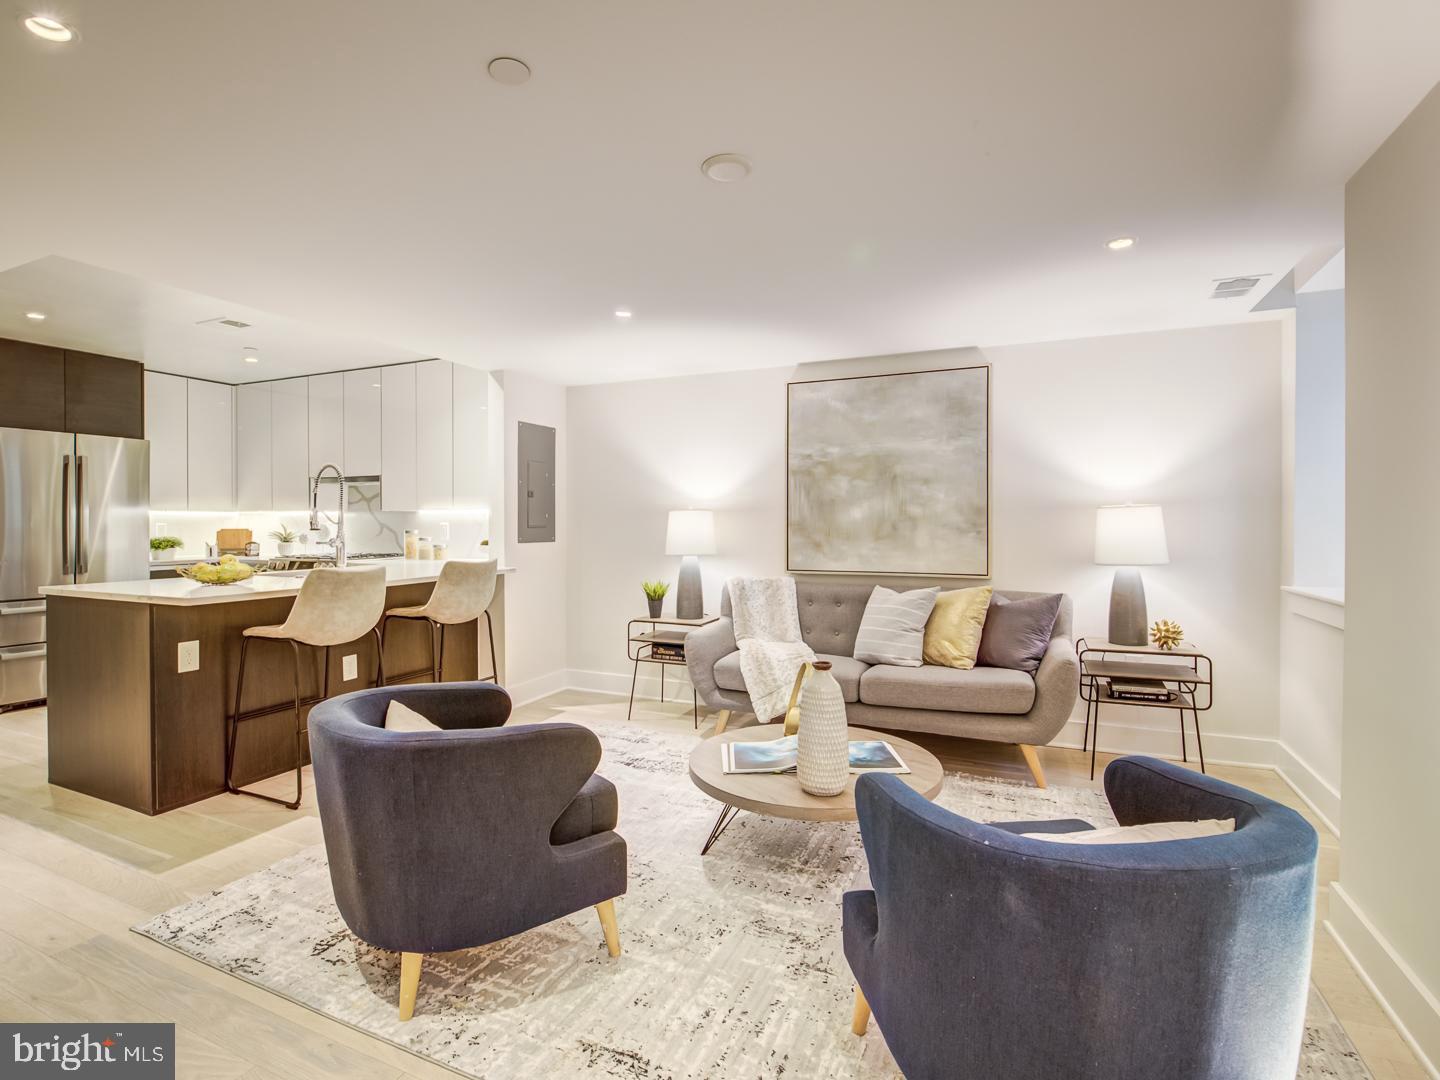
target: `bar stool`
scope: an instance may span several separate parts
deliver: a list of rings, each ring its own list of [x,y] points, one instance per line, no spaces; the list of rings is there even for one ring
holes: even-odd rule
[[[482,681],[497,682],[498,673],[491,616],[489,609],[496,589],[497,563],[493,560],[452,560],[445,562],[428,601],[422,605],[392,608],[385,612],[380,624],[382,649],[386,624],[390,618],[425,619],[430,625],[431,664],[432,682],[440,682],[443,668],[444,633],[446,626],[476,621],[483,615],[486,622],[492,670],[490,675],[481,677]],[[435,640],[437,628],[439,637],[438,649]]]
[[[386,575],[383,567],[359,568],[319,568],[308,572],[284,624],[247,627],[243,632],[233,717],[226,751],[226,790],[231,793],[248,795],[296,809],[301,804],[305,730],[302,720],[301,707],[327,697],[330,647],[351,642],[374,633],[377,645],[377,686],[384,685],[383,650],[377,624],[384,610]],[[294,699],[296,730],[296,796],[293,802],[235,786],[233,776],[238,730],[242,721],[277,711],[271,708],[240,712],[248,648],[257,639],[290,643],[294,660]],[[300,687],[300,645],[324,649],[323,674],[319,697],[302,702]]]

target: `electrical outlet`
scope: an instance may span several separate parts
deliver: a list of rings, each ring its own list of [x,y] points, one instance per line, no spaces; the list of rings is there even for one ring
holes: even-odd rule
[[[441,522],[439,525],[439,535],[440,539],[448,543],[451,538],[451,528],[449,522]]]
[[[199,648],[200,644],[198,640],[179,642],[177,650],[177,672],[182,673],[197,671],[199,667]]]
[[[157,522],[155,526],[155,533],[156,537],[168,535],[168,523],[162,522]]]
[[[342,681],[352,681],[358,677],[358,654],[347,654],[342,657]]]

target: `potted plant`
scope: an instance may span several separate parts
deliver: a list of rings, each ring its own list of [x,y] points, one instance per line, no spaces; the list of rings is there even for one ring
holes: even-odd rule
[[[293,554],[300,539],[299,534],[283,523],[280,527],[270,533],[270,537],[276,541],[278,554],[284,556]]]
[[[183,542],[180,537],[170,536],[159,536],[150,539],[149,544],[152,561],[165,558],[165,553],[183,547]]]
[[[668,591],[668,583],[660,581],[646,581],[641,584],[647,599],[650,618],[659,618],[662,613],[664,598]]]

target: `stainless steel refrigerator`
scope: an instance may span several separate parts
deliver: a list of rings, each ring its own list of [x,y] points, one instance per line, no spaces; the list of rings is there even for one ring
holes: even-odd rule
[[[143,440],[0,427],[0,708],[46,698],[46,663],[45,604],[39,590],[47,585],[143,579],[148,578],[149,443]]]

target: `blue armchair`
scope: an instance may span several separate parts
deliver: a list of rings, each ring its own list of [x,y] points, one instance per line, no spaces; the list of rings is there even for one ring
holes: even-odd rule
[[[583,726],[559,723],[503,727],[512,706],[507,692],[491,683],[452,683],[374,688],[340,696],[315,705],[308,723],[318,802],[335,899],[346,924],[359,938],[375,946],[401,952],[400,1019],[412,1016],[423,954],[469,948],[498,940],[595,905],[611,957],[621,953],[612,900],[626,891],[627,848],[615,830],[619,802],[613,785],[593,773],[601,757],[599,739]],[[399,700],[445,731],[406,733],[383,730],[390,701]]]
[[[912,1080],[1065,1077],[1069,1080],[1294,1080],[1303,1031],[1314,911],[1316,833],[1297,813],[1247,790],[1154,759],[1132,756],[1114,761],[1104,773],[1105,793],[1120,824],[1234,817],[1236,832],[1208,838],[1146,844],[1062,845],[1017,835],[1091,828],[1079,820],[982,825],[932,805],[891,775],[863,775],[856,786],[858,816],[874,889],[844,895],[843,948],[857,982],[853,1030],[863,1035],[871,1009],[902,1071]]]

